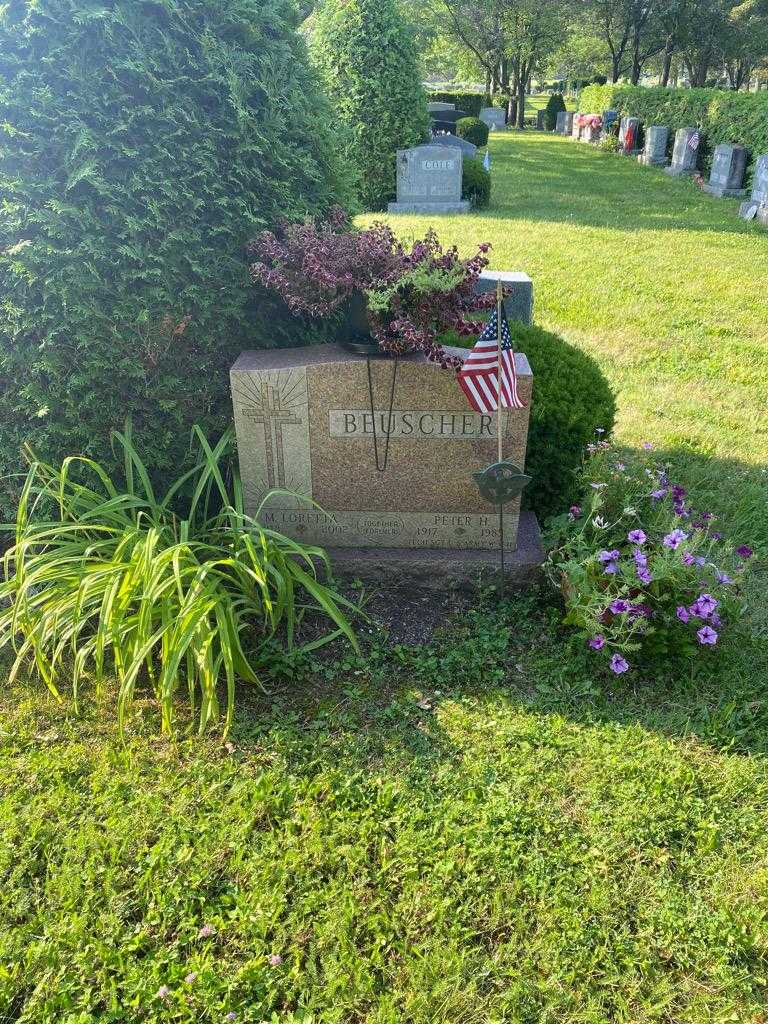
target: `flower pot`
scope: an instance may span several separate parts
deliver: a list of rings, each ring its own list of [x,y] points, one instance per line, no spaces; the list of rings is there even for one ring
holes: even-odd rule
[[[350,352],[370,358],[391,358],[391,354],[381,349],[379,342],[371,335],[366,295],[362,292],[356,289],[351,295],[345,307],[345,319],[339,343]]]

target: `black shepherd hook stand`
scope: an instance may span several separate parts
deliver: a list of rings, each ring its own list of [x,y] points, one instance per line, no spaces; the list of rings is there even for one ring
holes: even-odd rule
[[[376,414],[374,392],[370,357],[366,358],[370,408],[373,426],[373,435],[376,470],[381,473],[386,471],[388,463],[390,440],[392,429],[392,419],[397,377],[399,359],[395,356],[393,363],[387,418],[387,426],[384,445],[383,458],[380,457],[376,424]]]

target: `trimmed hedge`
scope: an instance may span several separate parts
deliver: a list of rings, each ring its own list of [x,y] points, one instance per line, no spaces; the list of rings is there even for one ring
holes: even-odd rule
[[[636,116],[641,118],[646,126],[656,124],[669,126],[672,136],[677,129],[688,127],[698,127],[703,135],[699,150],[699,165],[704,172],[710,169],[714,148],[721,143],[742,144],[751,150],[750,162],[760,155],[768,152],[768,92],[744,93],[713,89],[686,89],[614,85],[599,86],[594,85],[586,88],[580,94],[579,106],[581,110],[600,114],[607,109],[616,109],[624,116]]]
[[[488,126],[478,118],[470,117],[459,119],[456,123],[456,132],[458,136],[479,147],[486,146],[488,142],[489,130]]]
[[[471,157],[464,157],[462,164],[462,199],[469,200],[475,209],[483,209],[489,205],[491,192],[491,175],[485,169],[481,160]]]
[[[116,463],[108,438],[130,412],[146,463],[175,478],[188,457],[191,424],[197,422],[215,438],[231,418],[228,368],[241,349],[278,344],[281,329],[295,338],[296,325],[280,319],[265,298],[257,300],[249,279],[245,246],[252,237],[281,218],[300,219],[349,200],[328,107],[309,68],[303,41],[294,28],[293,0],[161,0],[139,4],[134,0],[14,0],[0,15],[0,333],[0,522],[10,518],[19,484],[20,448],[25,441],[51,462],[78,451],[96,457],[111,469]]]
[[[481,93],[447,92],[429,92],[426,99],[430,102],[454,103],[457,109],[464,111],[477,118],[482,108],[491,105],[490,97]]]
[[[404,21],[394,0],[326,0],[315,13],[311,44],[312,58],[320,73],[326,92],[339,119],[339,144],[359,174],[358,193],[365,210],[382,210],[396,196],[396,151],[417,145],[427,138],[429,125],[425,95],[410,27]]]

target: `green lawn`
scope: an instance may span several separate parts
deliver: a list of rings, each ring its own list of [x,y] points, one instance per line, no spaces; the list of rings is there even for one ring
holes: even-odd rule
[[[114,732],[110,700],[69,717],[33,684],[6,687],[0,700],[0,1022],[79,1024],[90,1022],[266,1022],[322,1024],[765,1024],[768,989],[768,655],[765,588],[758,575],[751,614],[755,633],[734,662],[653,678],[597,678],[587,653],[566,648],[551,603],[538,593],[480,606],[427,647],[387,647],[376,639],[365,662],[288,663],[268,698],[242,693],[230,742],[160,740],[153,708],[139,706],[124,744]],[[537,319],[593,353],[619,392],[619,437],[629,446],[649,436],[675,461],[684,481],[701,484],[729,530],[765,546],[768,366],[765,267],[768,237],[734,219],[735,204],[703,197],[693,186],[556,138],[494,135],[494,206],[485,214],[440,222],[441,235],[467,251],[481,239],[495,242],[493,266],[528,270],[536,284]],[[401,217],[398,230],[422,233],[426,221]]]

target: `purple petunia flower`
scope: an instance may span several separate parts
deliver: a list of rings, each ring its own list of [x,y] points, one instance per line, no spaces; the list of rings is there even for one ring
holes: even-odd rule
[[[627,538],[630,543],[640,545],[644,544],[648,538],[642,529],[634,529],[628,533]]]
[[[732,584],[734,581],[728,574],[723,572],[719,572],[716,577],[718,584],[726,586]]]
[[[629,609],[630,605],[626,600],[620,599],[615,599],[609,607],[609,610],[614,614],[619,614],[626,613]]]
[[[604,550],[599,552],[597,557],[600,562],[606,562],[617,561],[620,557],[620,552],[617,550],[610,551]]]
[[[610,662],[610,667],[613,672],[618,675],[628,671],[629,665],[625,659],[618,653],[613,655]]]
[[[629,613],[631,617],[636,618],[640,617],[651,618],[653,614],[652,610],[648,605],[640,603],[631,606]]]
[[[736,548],[736,554],[738,554],[740,558],[746,560],[752,557],[754,553],[750,547],[746,545],[741,545]]]
[[[651,492],[651,498],[655,500],[661,500],[666,497],[668,492],[666,488],[661,488]]]
[[[679,620],[684,623],[688,623],[690,618],[688,609],[684,606],[678,606],[676,610],[676,615]]]
[[[612,575],[618,573],[618,566],[616,562],[607,562],[604,567],[604,574]]]
[[[582,510],[580,506],[574,504],[569,510],[569,515],[574,519],[580,518],[582,514]]]
[[[718,634],[710,626],[706,625],[697,631],[697,637],[701,645],[716,645],[718,638]]]
[[[688,535],[681,529],[675,529],[663,538],[663,545],[675,551],[680,544],[681,543],[688,539]]]
[[[638,567],[636,574],[638,579],[645,584],[650,584],[653,579],[651,572],[646,568],[642,567]]]
[[[676,484],[672,486],[672,494],[675,501],[682,501],[682,499],[686,497],[687,493],[685,489],[680,486]]]
[[[710,617],[710,622],[713,627],[718,628],[721,626],[721,619],[718,613],[714,612]]]
[[[706,558],[702,556],[697,556],[694,560],[696,567],[703,568],[706,564]]]
[[[601,634],[597,634],[588,641],[588,646],[593,650],[597,651],[601,650],[604,646],[606,641],[605,636]]]
[[[686,550],[681,557],[681,561],[683,565],[687,566],[691,566],[695,564],[695,558],[692,553]]]
[[[697,600],[696,604],[700,609],[704,617],[711,615],[716,610],[719,605],[718,600],[708,593],[703,593]]]
[[[633,555],[634,560],[637,566],[641,568],[646,568],[648,561],[648,559],[645,553],[638,548],[634,550]]]

